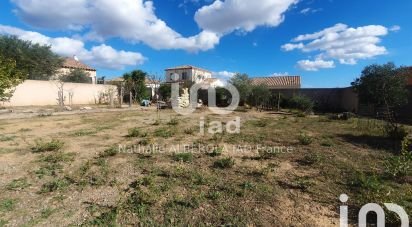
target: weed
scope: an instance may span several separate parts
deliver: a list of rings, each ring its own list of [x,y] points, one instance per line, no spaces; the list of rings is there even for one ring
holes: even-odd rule
[[[28,132],[33,130],[29,128],[28,128],[22,128],[18,131],[21,132]]]
[[[174,133],[166,128],[160,128],[156,130],[155,129],[154,135],[158,137],[167,138],[168,138],[172,137]]]
[[[391,157],[386,160],[385,165],[385,172],[390,176],[394,178],[407,176],[412,173],[412,153],[409,149],[410,142],[409,139],[405,138],[402,143],[402,147],[401,154],[398,156]]]
[[[179,124],[179,120],[176,118],[172,118],[167,124],[171,126],[175,126]]]
[[[20,179],[15,179],[10,183],[6,186],[6,189],[11,190],[22,190],[30,186],[30,184],[28,183],[26,178],[18,178]]]
[[[42,210],[41,211],[41,218],[46,219],[51,216],[54,211],[54,210],[50,208],[46,208]]]
[[[71,182],[68,179],[64,178],[62,179],[56,179],[42,185],[41,190],[40,188],[40,193],[48,193],[56,191],[60,191],[64,190],[69,186]]]
[[[16,204],[16,201],[12,199],[5,199],[0,201],[0,212],[8,212],[13,210]]]
[[[10,136],[4,135],[0,135],[0,142],[12,141],[17,137],[15,136]]]
[[[57,151],[61,150],[64,144],[65,143],[61,141],[56,139],[53,139],[49,142],[45,142],[42,140],[36,140],[35,145],[31,149],[33,153],[39,153],[44,152]]]
[[[312,154],[305,155],[303,159],[299,160],[299,163],[303,165],[313,165],[318,163],[322,161],[323,160],[323,156],[319,154],[315,153],[310,153]]]
[[[233,158],[229,157],[221,159],[215,161],[213,166],[216,168],[224,169],[228,168],[232,168],[234,166],[235,162]]]
[[[152,125],[157,126],[161,124],[162,123],[161,120],[157,119]]]
[[[193,135],[195,131],[195,129],[193,128],[186,128],[184,131],[185,134],[189,135]]]
[[[72,134],[72,136],[80,137],[92,135],[94,135],[98,132],[95,130],[86,129],[82,129],[78,131],[77,131]]]
[[[320,145],[326,147],[332,147],[334,145],[332,141],[330,140],[326,140],[322,141]]]
[[[173,156],[173,160],[181,162],[185,162],[187,163],[192,161],[193,159],[193,154],[191,153],[178,153]]]
[[[140,132],[139,128],[135,127],[136,128],[132,128],[128,130],[128,135],[126,136],[131,137],[138,137],[140,136]]]
[[[307,191],[312,185],[313,187],[313,182],[311,181],[309,177],[299,177],[295,179],[293,183],[296,187],[296,188],[300,189],[304,191]]]
[[[2,219],[0,219],[0,227],[6,226],[8,223],[8,222]]]
[[[112,146],[114,147],[111,147],[103,151],[99,156],[101,158],[113,157],[114,156],[118,154],[119,152],[119,151],[118,147]]]
[[[218,200],[221,196],[222,196],[220,191],[214,190],[212,190],[208,192],[206,196],[206,198],[214,201]]]
[[[110,210],[106,212],[104,212],[99,216],[91,220],[87,223],[87,225],[96,226],[103,226],[112,227],[117,226],[116,223],[116,221],[118,213],[117,208],[110,208]]]
[[[306,134],[306,133],[302,133],[298,136],[298,140],[301,145],[309,145],[313,142],[313,138]]]
[[[269,120],[267,119],[258,119],[260,120],[253,121],[252,124],[257,127],[265,127],[269,124]]]
[[[375,192],[379,191],[382,187],[382,183],[381,181],[376,174],[366,174],[363,172],[356,172],[352,178],[349,183],[349,185],[355,188],[362,189],[370,191]]]
[[[267,149],[259,149],[258,152],[260,158],[263,159],[270,159],[276,157],[278,155],[278,151],[277,153],[276,150],[269,148],[265,148]]]
[[[215,147],[211,153],[209,153],[209,156],[214,157],[220,156],[222,155],[224,151],[224,147],[216,147],[216,149]]]

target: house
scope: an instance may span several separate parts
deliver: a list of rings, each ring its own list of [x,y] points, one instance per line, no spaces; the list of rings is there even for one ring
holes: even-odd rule
[[[176,80],[180,82],[187,82],[201,83],[208,79],[212,78],[212,72],[201,68],[189,65],[182,65],[184,66],[179,66],[171,68],[169,68],[165,70],[165,74],[166,82],[169,83],[176,82]],[[176,79],[173,77],[177,77]]]
[[[148,92],[151,96],[152,97],[154,97],[156,94],[156,88],[157,90],[160,86],[160,81],[156,80],[152,80],[147,78],[145,78],[145,85]],[[116,85],[122,85],[125,81],[123,77],[117,77],[117,78],[110,80],[106,81],[107,84]]]
[[[77,69],[82,70],[87,73],[91,79],[91,83],[94,84],[98,83],[97,82],[97,78],[96,80],[97,74],[96,69],[93,68],[79,61],[79,59],[75,56],[71,58],[65,58],[63,62],[62,67],[58,70],[58,74],[61,75],[66,74],[71,72],[69,71],[75,70]]]
[[[252,78],[251,80],[251,84],[256,86],[257,85],[264,85],[268,87],[268,88],[272,90],[287,89],[300,89],[301,87],[301,77],[299,76],[275,76],[271,77],[260,77]]]

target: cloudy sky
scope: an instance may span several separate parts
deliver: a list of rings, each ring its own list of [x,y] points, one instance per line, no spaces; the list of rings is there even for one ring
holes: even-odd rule
[[[15,35],[23,39],[43,44],[51,45],[53,51],[63,56],[77,55],[80,60],[98,69],[98,76],[116,77],[131,69],[141,69],[154,74],[162,74],[165,68],[186,64],[190,64],[209,69],[219,78],[229,78],[236,72],[248,73],[250,76],[301,75],[304,87],[346,87],[358,76],[363,67],[369,64],[392,61],[399,65],[412,65],[411,23],[412,19],[412,0],[386,1],[364,0],[261,0],[257,1],[245,0],[69,0],[62,1],[50,0],[1,0],[0,5],[0,34]]]

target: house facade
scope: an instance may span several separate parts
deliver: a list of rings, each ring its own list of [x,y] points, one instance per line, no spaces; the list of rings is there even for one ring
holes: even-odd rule
[[[212,78],[212,72],[201,68],[189,65],[182,65],[184,66],[180,66],[166,69],[165,72],[165,76],[167,84],[168,83],[176,82],[176,80],[180,82],[184,82],[189,81],[187,82],[201,83],[208,79]]]
[[[88,74],[90,78],[90,82],[93,84],[96,84],[97,82],[97,78],[96,80],[97,74],[97,70],[81,62],[75,56],[72,58],[65,58],[63,62],[62,66],[58,71],[58,75],[62,75],[70,73],[72,70],[76,70],[77,69],[82,70]]]

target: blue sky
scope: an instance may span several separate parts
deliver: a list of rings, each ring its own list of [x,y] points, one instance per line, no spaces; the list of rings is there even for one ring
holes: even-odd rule
[[[399,65],[412,65],[410,54],[412,50],[410,39],[412,33],[410,24],[412,20],[412,0],[389,1],[355,0],[340,1],[336,0],[264,0],[258,1],[236,0],[156,0],[152,1],[134,0],[68,0],[59,2],[54,0],[6,0],[0,2],[0,34],[16,35],[21,38],[44,44],[52,45],[53,50],[62,55],[71,56],[75,54],[84,62],[98,69],[98,76],[115,77],[133,69],[141,69],[154,74],[163,74],[164,69],[173,66],[189,64],[205,68],[215,72],[217,77],[228,78],[236,72],[246,73],[253,77],[285,74],[302,76],[302,87],[346,87],[359,75],[362,68],[369,64],[392,61]]]

